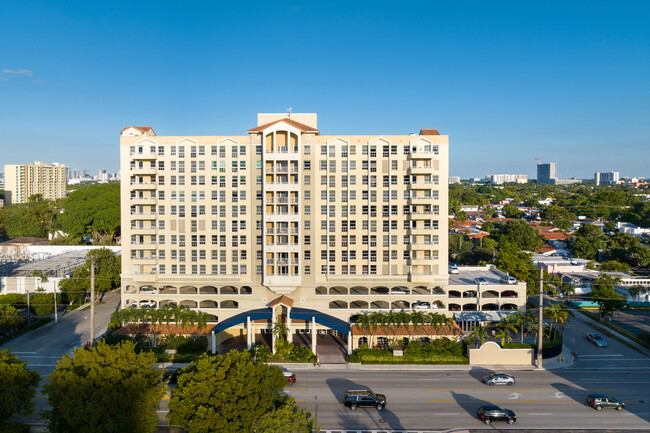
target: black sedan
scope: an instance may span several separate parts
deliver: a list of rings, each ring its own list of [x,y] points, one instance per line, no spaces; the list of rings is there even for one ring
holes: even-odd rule
[[[489,406],[483,406],[478,409],[477,414],[478,418],[482,421],[489,425],[494,421],[505,421],[509,424],[513,424],[516,420],[516,415],[512,410],[506,409],[501,408],[497,406],[487,405]]]

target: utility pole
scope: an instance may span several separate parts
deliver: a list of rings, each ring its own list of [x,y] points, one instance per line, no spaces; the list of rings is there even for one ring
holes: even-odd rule
[[[94,257],[91,257],[91,295],[90,318],[90,340],[91,346],[94,342],[95,338],[95,308],[94,304],[95,298],[95,272]]]
[[[53,292],[54,298],[54,309],[55,323],[58,323],[57,304],[56,284],[54,288],[54,294]]]
[[[542,350],[543,328],[543,268],[540,268],[540,275],[539,298],[539,306],[538,329],[538,336],[537,359],[537,368],[540,369],[542,368]]]
[[[318,417],[318,408],[317,395],[315,395],[315,430],[313,431],[317,432],[318,430],[318,421],[317,423]]]

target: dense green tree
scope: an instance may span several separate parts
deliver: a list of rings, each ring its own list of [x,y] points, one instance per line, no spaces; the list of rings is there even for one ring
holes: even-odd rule
[[[66,198],[62,205],[64,211],[61,218],[62,228],[64,232],[75,238],[79,238],[85,235],[97,239],[107,235],[112,238],[117,232],[120,225],[120,183],[109,183],[100,185],[92,185],[73,192]]]
[[[499,243],[507,242],[515,246],[520,249],[535,252],[541,247],[542,243],[538,230],[522,220],[511,220],[501,228],[498,234]]]
[[[20,360],[8,350],[2,350],[0,353],[0,430],[4,432],[3,427],[10,417],[20,414],[25,415],[32,413],[33,407],[33,400],[35,396],[36,389],[40,381],[40,374],[27,368],[26,363]]]
[[[30,305],[34,314],[42,317],[50,315],[54,310],[54,293],[37,292],[30,295]],[[57,298],[58,304],[60,304],[60,300]]]
[[[71,278],[62,280],[59,284],[59,289],[64,293],[71,304],[77,301],[85,298],[90,291],[91,267],[91,259],[94,258],[95,268],[95,285],[96,293],[103,292],[117,288],[120,284],[121,259],[110,250],[106,248],[100,248],[88,252],[86,260],[84,264],[74,270]]]
[[[289,398],[286,403],[273,410],[262,415],[260,419],[254,422],[253,427],[253,432],[274,433],[310,433],[320,430],[316,428],[314,421],[310,412],[298,406],[293,398]]]
[[[511,204],[505,204],[502,210],[503,215],[507,218],[512,218],[517,219],[522,218],[523,214],[515,205]]]
[[[609,260],[611,261],[606,261],[600,264],[599,270],[603,271],[624,272],[630,272],[630,266],[626,263],[619,262],[615,260]]]
[[[287,381],[278,367],[260,363],[254,364],[249,353],[232,351],[227,354],[218,356],[204,355],[189,366],[179,378],[178,385],[171,397],[168,416],[171,425],[180,427],[189,433],[232,432],[252,432],[254,424],[266,414],[288,403],[288,398],[282,396],[281,392]]]
[[[66,354],[59,362],[55,370],[48,378],[44,390],[48,395],[48,401],[51,409],[44,412],[51,433],[137,433],[154,432],[158,426],[157,407],[165,389],[161,381],[161,372],[155,365],[156,359],[155,354],[146,352],[136,353],[135,345],[131,342],[126,341],[114,346],[99,342],[96,347],[75,349],[74,358]]]
[[[542,220],[551,222],[555,225],[556,221],[561,220],[571,220],[572,216],[565,208],[555,205],[551,205],[551,206],[544,208],[541,212],[540,216]]]
[[[54,209],[54,203],[43,199],[39,194],[31,197],[28,203],[10,205],[0,209],[0,236],[4,239],[11,239],[19,237],[28,237],[47,238],[48,233],[58,228],[57,218]]]
[[[23,323],[23,319],[17,309],[10,305],[4,305],[0,304],[0,332],[11,332],[21,325]]]
[[[602,318],[608,313],[621,308],[625,305],[626,297],[615,292],[615,280],[610,276],[606,274],[601,274],[600,276],[592,286],[592,291],[591,296],[593,301],[599,305],[599,318],[602,322]]]

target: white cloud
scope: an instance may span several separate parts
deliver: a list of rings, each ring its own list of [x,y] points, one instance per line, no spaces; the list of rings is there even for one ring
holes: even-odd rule
[[[15,76],[19,75],[26,76],[30,76],[30,78],[33,74],[34,73],[30,70],[26,69],[14,69],[16,70],[10,69],[5,69],[1,71],[0,72],[1,74]]]

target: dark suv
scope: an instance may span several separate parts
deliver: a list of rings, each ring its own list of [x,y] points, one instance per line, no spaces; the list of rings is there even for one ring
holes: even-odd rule
[[[486,424],[490,424],[494,421],[505,421],[509,424],[513,424],[516,420],[516,415],[512,410],[506,409],[501,408],[497,406],[493,406],[483,406],[478,409],[477,414],[478,418]]]
[[[386,405],[386,397],[382,394],[376,394],[368,390],[349,390],[344,393],[343,401],[344,405],[352,410],[355,410],[359,407],[374,407],[378,410],[382,410]]]
[[[599,411],[605,408],[612,408],[621,411],[625,407],[625,403],[622,402],[613,397],[602,394],[592,394],[587,397],[587,404],[592,407]]]

